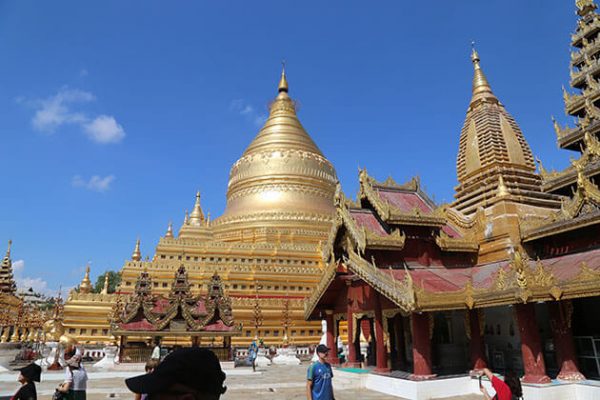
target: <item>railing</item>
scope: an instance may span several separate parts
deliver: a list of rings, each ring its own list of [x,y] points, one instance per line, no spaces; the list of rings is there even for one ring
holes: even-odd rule
[[[143,363],[147,362],[150,358],[153,350],[151,347],[126,347],[122,350],[121,359],[121,363]]]

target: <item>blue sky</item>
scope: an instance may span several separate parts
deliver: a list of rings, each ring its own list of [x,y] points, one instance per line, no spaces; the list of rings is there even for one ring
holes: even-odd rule
[[[215,217],[223,213],[229,169],[257,133],[276,90],[282,59],[286,60],[291,95],[299,102],[301,121],[326,156],[333,162],[347,195],[357,193],[357,166],[366,167],[371,175],[383,180],[390,174],[401,183],[418,173],[429,194],[439,202],[451,201],[456,180],[455,162],[460,131],[470,97],[472,68],[469,58],[471,40],[476,40],[483,68],[496,94],[519,123],[535,155],[541,157],[546,168],[565,168],[572,153],[558,150],[550,116],[566,123],[560,86],[568,86],[569,39],[576,22],[574,1],[540,0],[374,1],[237,1],[205,2],[110,1],[94,2],[68,1],[40,2],[17,0],[0,2],[0,133],[2,148],[0,159],[0,247],[11,237],[19,281],[45,290],[78,284],[86,261],[91,261],[93,279],[108,268],[118,270],[131,253],[136,237],[141,237],[143,255],[150,255],[171,219],[177,230],[198,189],[202,192],[203,208]]]

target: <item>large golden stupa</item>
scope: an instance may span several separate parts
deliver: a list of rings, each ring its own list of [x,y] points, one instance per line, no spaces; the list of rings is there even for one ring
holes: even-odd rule
[[[248,344],[257,333],[255,327],[259,321],[258,335],[268,344],[280,344],[286,334],[284,326],[289,321],[288,341],[298,344],[317,343],[321,335],[320,324],[303,320],[303,302],[317,284],[321,271],[321,247],[329,232],[335,212],[333,202],[337,179],[335,171],[303,127],[296,114],[295,102],[289,97],[286,75],[283,70],[278,89],[278,94],[270,106],[270,114],[262,129],[231,169],[227,194],[227,205],[224,214],[212,221],[203,213],[199,192],[191,213],[186,212],[184,221],[176,236],[171,224],[159,241],[152,259],[143,260],[139,239],[131,257],[121,269],[122,281],[117,293],[124,295],[132,293],[138,276],[145,270],[151,275],[154,294],[168,294],[177,269],[183,264],[188,272],[193,291],[206,293],[206,285],[215,272],[219,274],[232,301],[235,321],[243,323],[242,337],[234,338],[233,344]],[[85,283],[79,292],[72,291],[66,301],[64,322],[67,333],[84,342],[101,342],[111,340],[108,316],[118,294],[92,293]]]

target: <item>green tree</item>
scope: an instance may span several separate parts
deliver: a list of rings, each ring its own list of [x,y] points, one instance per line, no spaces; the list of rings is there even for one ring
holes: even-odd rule
[[[121,281],[121,276],[119,272],[113,271],[107,271],[96,278],[96,282],[94,286],[94,293],[100,293],[104,286],[105,275],[108,274],[109,278],[108,293],[114,293],[117,287]]]

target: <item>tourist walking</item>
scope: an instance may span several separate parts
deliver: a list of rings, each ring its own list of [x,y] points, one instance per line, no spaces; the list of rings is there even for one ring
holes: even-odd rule
[[[332,381],[333,375],[332,367],[326,360],[327,355],[330,350],[327,346],[321,344],[317,346],[316,352],[319,359],[310,365],[307,372],[307,384],[306,388],[307,392],[307,400],[334,400]]]
[[[160,339],[156,337],[154,343],[155,345],[152,352],[151,357],[152,360],[160,360],[161,353],[160,344]]]
[[[491,397],[485,388],[480,384],[480,389],[486,400],[517,400],[522,399],[522,389],[520,381],[516,374],[511,371],[507,371],[505,377],[504,381],[496,377],[488,368],[484,368],[481,376],[486,375],[490,381],[496,393],[495,397]]]
[[[40,382],[41,374],[41,367],[34,363],[32,363],[20,369],[20,373],[17,379],[21,384],[21,386],[17,391],[10,399],[13,400],[37,400],[37,394],[35,384],[34,382]]]
[[[248,349],[248,359],[251,363],[253,370],[253,372],[256,372],[256,360],[258,351],[258,347],[255,340],[254,342],[254,339]]]
[[[82,358],[80,354],[76,354],[66,361],[67,368],[65,370],[65,381],[61,384],[57,390],[62,393],[66,393],[69,400],[86,400],[86,392],[88,376],[84,368],[82,368],[81,361]]]
[[[223,385],[226,375],[222,370],[217,356],[210,350],[197,347],[177,349],[170,354],[150,373],[124,380],[127,386],[133,393],[145,393],[153,400],[188,398],[199,400],[218,400],[227,389]]]

